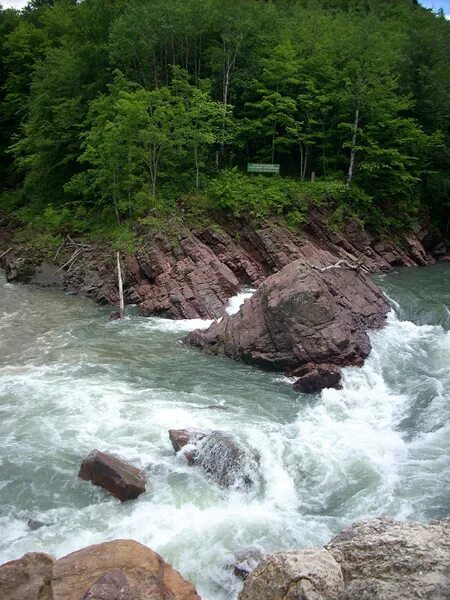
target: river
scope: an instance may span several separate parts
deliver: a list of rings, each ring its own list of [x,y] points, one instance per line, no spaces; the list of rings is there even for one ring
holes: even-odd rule
[[[344,388],[309,397],[294,393],[287,378],[226,359],[206,356],[180,342],[186,332],[207,322],[142,318],[132,309],[124,322],[108,322],[109,309],[56,290],[14,285],[0,282],[0,564],[30,551],[45,551],[58,557],[87,545],[118,538],[134,538],[157,551],[193,582],[204,600],[229,600],[236,597],[240,584],[229,567],[235,555],[254,547],[262,551],[324,544],[344,526],[361,517],[386,515],[400,519],[430,520],[448,514],[450,424],[449,413],[450,373],[450,264],[417,269],[404,269],[376,278],[393,303],[386,328],[371,334],[373,350],[364,367],[344,369]],[[200,469],[190,467],[172,451],[167,429],[191,427],[229,431],[259,451],[264,485],[252,492],[221,489]],[[94,448],[117,454],[144,469],[149,479],[148,491],[137,500],[123,504],[100,489],[76,478],[80,462]],[[26,525],[29,517],[47,524],[33,532]],[[232,299],[235,311],[242,297]]]

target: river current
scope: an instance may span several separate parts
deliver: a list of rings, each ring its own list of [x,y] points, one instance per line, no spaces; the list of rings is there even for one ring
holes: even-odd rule
[[[235,555],[251,549],[267,551],[324,544],[348,523],[363,517],[385,515],[400,519],[429,520],[449,514],[450,447],[450,264],[418,269],[404,269],[376,278],[393,304],[386,328],[371,334],[373,350],[363,368],[345,368],[343,390],[325,390],[321,395],[307,396],[293,392],[289,379],[223,358],[206,356],[180,342],[189,330],[209,324],[203,321],[175,321],[141,317],[132,309],[124,322],[108,322],[109,309],[56,290],[6,284],[0,272],[0,564],[30,551],[44,551],[59,557],[84,546],[111,539],[133,538],[153,548],[196,585],[203,600],[229,600],[236,597],[240,586],[231,568]],[[229,431],[258,451],[264,484],[255,492],[220,488],[201,469],[190,467],[172,451],[167,429],[185,427]],[[121,456],[145,470],[148,477],[147,492],[137,500],[123,504],[100,489],[76,478],[80,462],[94,448]],[[32,532],[26,525],[30,517],[47,525]],[[231,300],[229,311],[236,310],[244,294]]]

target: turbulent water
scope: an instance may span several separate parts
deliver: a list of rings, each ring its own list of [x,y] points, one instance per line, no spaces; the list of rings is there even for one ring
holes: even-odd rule
[[[373,350],[364,367],[345,369],[343,390],[310,397],[293,393],[288,379],[221,358],[208,357],[180,343],[186,331],[208,323],[200,321],[175,321],[131,315],[123,322],[108,322],[109,310],[54,290],[0,284],[0,563],[31,551],[44,551],[60,556],[90,544],[114,538],[134,538],[153,548],[196,585],[204,600],[228,600],[235,597],[240,587],[231,570],[234,556],[253,547],[265,551],[322,544],[349,522],[367,516],[389,515],[397,518],[427,520],[448,514],[450,353],[450,265],[404,270],[377,279],[394,305],[386,329],[372,334]],[[252,491],[221,489],[208,475],[175,456],[167,435],[167,429],[189,427],[230,432],[259,452],[262,485]],[[76,477],[80,462],[94,447],[123,457],[147,471],[149,490],[136,501],[124,504]],[[31,532],[26,523],[29,517],[45,522],[46,526]],[[242,296],[231,301],[228,312],[236,311]]]

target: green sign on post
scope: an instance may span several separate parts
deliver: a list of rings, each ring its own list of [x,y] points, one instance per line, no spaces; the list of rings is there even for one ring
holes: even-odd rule
[[[280,164],[270,164],[252,163],[248,163],[247,170],[250,173],[262,173],[279,174],[280,170]]]

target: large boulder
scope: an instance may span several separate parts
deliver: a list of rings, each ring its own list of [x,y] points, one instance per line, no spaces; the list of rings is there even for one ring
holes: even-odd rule
[[[239,312],[214,323],[205,331],[194,331],[187,336],[186,342],[211,353],[228,356],[234,359],[254,363],[267,368],[281,370],[291,374],[307,365],[311,371],[323,364],[336,366],[361,365],[371,349],[367,330],[383,326],[389,305],[382,293],[363,271],[350,268],[344,262],[340,267],[325,269],[319,267],[326,262],[331,266],[331,254],[318,254],[314,265],[299,259],[264,281],[253,296],[245,302]]]
[[[430,600],[442,600],[450,598],[450,518],[427,524],[400,522],[385,518],[380,518],[355,523],[330,541],[326,548],[341,566],[347,589],[341,600],[368,600],[374,598],[378,600],[410,600],[415,597]]]
[[[271,553],[246,579],[243,588],[239,596],[239,600],[338,600],[344,589],[343,576],[339,565],[326,549],[309,549]]]
[[[116,540],[84,548],[58,560],[55,565],[53,579],[53,600],[80,600],[85,594],[89,600],[98,598],[93,595],[97,586],[97,593],[107,586],[117,594],[117,589],[120,589],[120,581],[131,589],[130,600],[200,600],[194,586],[188,582],[156,553],[140,543],[130,540]],[[117,571],[121,572],[120,577]]]
[[[107,490],[114,496],[123,502],[127,500],[136,498],[145,491],[145,477],[139,469],[121,460],[94,449],[82,462],[79,472],[79,477]]]
[[[54,560],[53,558],[46,554],[40,553],[27,553],[22,558],[4,564],[0,566],[0,600],[53,600],[51,584]]]
[[[387,518],[377,518],[356,523],[336,536],[324,549],[310,549],[295,551],[277,552],[266,557],[246,579],[239,600],[368,600],[411,600],[416,597],[425,600],[447,600],[450,596],[450,518],[425,524],[395,521]]]
[[[0,600],[200,600],[194,585],[187,581],[155,552],[143,545],[132,540],[116,540],[88,547],[68,555],[56,561],[48,555],[31,553],[19,559],[0,566]]]
[[[186,459],[189,464],[199,466],[212,476],[218,484],[225,487],[248,488],[260,484],[261,475],[259,465],[259,457],[255,451],[226,432],[216,431],[207,434],[194,429],[184,429],[182,430],[169,430],[169,436],[176,452],[180,451]]]

